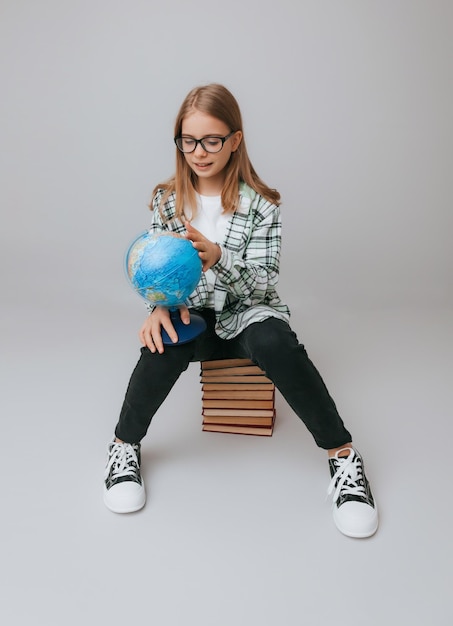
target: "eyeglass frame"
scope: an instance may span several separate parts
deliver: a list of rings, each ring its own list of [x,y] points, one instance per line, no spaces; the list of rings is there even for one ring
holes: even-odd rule
[[[199,144],[200,144],[204,151],[211,154],[216,154],[222,151],[225,143],[236,131],[231,131],[229,134],[223,137],[219,137],[215,135],[207,135],[199,139],[197,139],[191,136],[185,136],[181,135],[174,137],[174,141],[179,151],[184,154],[190,154],[194,152]],[[222,144],[219,150],[214,152],[207,150],[203,142],[205,139],[213,138],[221,140]],[[178,145],[177,141],[184,138],[188,138],[196,142],[193,150],[187,151],[183,151]]]

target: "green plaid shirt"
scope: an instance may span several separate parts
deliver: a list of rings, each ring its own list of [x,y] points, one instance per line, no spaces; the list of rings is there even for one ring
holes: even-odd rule
[[[281,302],[276,290],[279,274],[279,263],[281,247],[281,223],[279,207],[266,200],[256,192],[243,183],[240,189],[240,203],[238,209],[231,216],[223,242],[217,242],[221,248],[221,256],[218,262],[211,268],[216,277],[214,289],[214,307],[216,315],[216,332],[221,338],[229,339],[235,336],[250,324],[271,317],[288,320],[290,312],[287,306]],[[159,190],[153,199],[153,216],[150,232],[170,231],[181,234],[185,234],[185,228],[182,222],[175,217],[175,196],[171,195],[159,212],[159,205],[164,191]],[[187,306],[197,309],[206,307],[208,292],[206,277],[203,273],[198,284],[186,302]]]

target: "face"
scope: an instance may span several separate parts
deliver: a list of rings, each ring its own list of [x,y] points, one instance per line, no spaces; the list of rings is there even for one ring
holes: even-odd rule
[[[241,130],[237,132],[226,140],[221,151],[216,153],[210,153],[205,151],[199,142],[194,152],[184,154],[186,161],[198,178],[197,191],[204,195],[215,195],[220,194],[225,178],[225,168],[229,161],[232,153],[238,148],[242,137]],[[181,134],[198,139],[208,136],[224,137],[232,131],[223,121],[199,111],[194,111],[184,118],[182,123]]]

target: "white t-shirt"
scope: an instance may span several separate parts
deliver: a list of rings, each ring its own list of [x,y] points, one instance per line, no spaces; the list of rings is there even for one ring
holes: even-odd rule
[[[208,239],[213,242],[220,244],[224,242],[228,224],[231,218],[231,214],[226,214],[222,213],[221,196],[204,196],[197,193],[197,214],[191,221],[192,226],[203,234]],[[208,307],[213,307],[214,301],[214,287],[216,276],[210,268],[205,274],[208,285],[209,294],[207,304]]]

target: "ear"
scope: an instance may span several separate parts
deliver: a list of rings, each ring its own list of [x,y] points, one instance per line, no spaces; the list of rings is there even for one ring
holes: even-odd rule
[[[235,152],[238,148],[242,140],[242,135],[243,137],[242,131],[238,130],[232,137],[231,140],[232,152]]]

